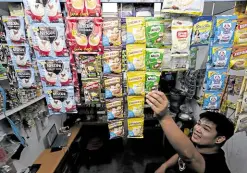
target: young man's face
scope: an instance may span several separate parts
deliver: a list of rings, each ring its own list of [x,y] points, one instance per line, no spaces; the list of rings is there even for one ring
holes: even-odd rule
[[[193,134],[191,138],[194,143],[203,146],[214,146],[217,139],[217,136],[216,125],[212,122],[204,118],[202,119],[200,119],[196,125],[195,125],[193,130]]]

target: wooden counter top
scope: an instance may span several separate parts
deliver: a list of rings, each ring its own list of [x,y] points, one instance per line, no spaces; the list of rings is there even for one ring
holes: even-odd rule
[[[82,125],[75,125],[70,129],[71,135],[69,138],[67,147],[64,147],[62,150],[54,152],[51,152],[51,149],[45,149],[39,156],[35,161],[34,164],[41,164],[40,168],[37,173],[51,173],[55,172],[56,168],[60,165],[59,164],[70,147],[72,143],[75,139],[80,130],[81,126]]]

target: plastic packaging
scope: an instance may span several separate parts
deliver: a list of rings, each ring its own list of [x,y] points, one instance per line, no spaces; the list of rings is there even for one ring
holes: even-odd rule
[[[228,68],[231,55],[232,49],[231,45],[222,46],[220,45],[213,45],[215,46],[211,47],[211,51],[210,51],[211,53],[212,65],[214,67],[219,67]]]
[[[145,18],[143,17],[128,17],[126,18],[127,30],[127,44],[142,44],[146,43],[145,32]]]
[[[126,47],[126,51],[128,67],[128,71],[144,71],[145,69],[145,58],[146,48],[145,44],[134,44],[132,45],[127,45]]]
[[[220,69],[216,69],[210,68],[209,70],[208,68],[207,75],[207,84],[206,89],[209,90],[223,90],[225,85],[225,81],[227,76],[226,77],[227,73],[227,69],[226,68]]]
[[[124,135],[124,124],[122,120],[114,120],[116,121],[112,121],[108,122],[108,125],[110,133],[110,139],[114,139],[116,138],[123,137]]]
[[[145,72],[143,71],[137,71],[139,72],[135,71],[137,72],[127,72],[127,83],[128,95],[140,95],[144,96],[145,94]]]
[[[107,113],[108,121],[111,120],[118,119],[122,119],[124,115],[123,106],[123,98],[117,98],[113,99],[107,99],[106,101],[106,105]]]
[[[119,19],[117,18],[104,18],[103,25],[103,46],[121,46],[121,24]]]
[[[103,73],[106,74],[114,73],[118,74],[122,72],[122,64],[121,53],[121,49],[117,48],[118,49],[105,49],[104,52],[102,59],[103,65]]]
[[[58,24],[53,23],[49,24],[41,23],[36,23],[32,25],[32,36],[33,46],[37,58],[40,59],[40,57],[58,57],[69,56],[68,50],[65,41],[65,35],[64,24],[62,23],[56,23]]]
[[[127,97],[128,107],[128,118],[140,117],[144,117],[144,96],[129,96]]]
[[[44,88],[46,96],[46,99],[48,107],[49,113],[50,115],[54,114],[67,113],[75,113],[77,112],[76,107],[74,96],[74,89],[71,85],[70,87],[50,87]]]
[[[245,44],[246,46],[247,42],[247,18],[242,18],[244,19],[238,19],[237,24],[236,30],[235,31],[234,40],[234,44],[236,45],[241,44]]]
[[[204,96],[203,109],[215,110],[220,108],[220,104],[222,95],[222,92],[220,91],[205,91]]]
[[[146,70],[149,71],[160,71],[160,70],[162,63],[164,55],[164,49],[148,48],[146,50],[146,59],[145,57],[146,65]]]
[[[145,90],[147,93],[153,90],[158,90],[158,89],[160,78],[161,73],[159,72],[146,72],[146,79]]]
[[[66,33],[67,37],[70,47],[71,50],[75,52],[101,52],[103,51],[102,40],[102,27],[103,19],[100,17],[68,17],[67,20],[67,24]]]
[[[213,30],[214,35],[213,39],[213,43],[218,44],[232,44],[233,42],[234,37],[234,33],[237,22],[237,16],[231,15],[228,15],[224,16],[216,16],[214,20],[214,32]]]
[[[85,103],[87,104],[96,103],[100,102],[101,97],[100,96],[101,92],[100,79],[96,78],[89,78],[87,79],[82,79],[82,83],[84,91]]]
[[[230,69],[237,70],[243,70],[247,68],[247,50],[246,46],[234,46],[232,49],[232,56],[230,62]]]
[[[51,60],[48,58],[44,58],[43,60],[39,60],[38,63],[42,85],[45,87],[51,86],[55,86],[59,87],[64,86],[71,86],[73,85],[73,81],[71,72],[69,58],[56,58],[55,60]]]
[[[13,64],[16,69],[19,68],[27,68],[31,66],[32,64],[29,50],[29,46],[9,46],[9,50],[10,54]]]
[[[116,75],[110,74],[106,76],[104,76],[105,95],[106,100],[108,98],[121,97],[123,96],[122,91],[122,76],[120,75]]]
[[[212,16],[202,16],[195,18],[193,21],[194,24],[193,29],[191,42],[191,46],[197,46],[204,45],[208,45],[209,43],[210,38],[212,29],[212,24],[213,26],[212,20]]]
[[[16,69],[15,71],[17,76],[18,86],[20,88],[36,88],[35,76],[34,71],[34,70],[30,68],[31,69]]]
[[[128,119],[128,138],[143,138],[144,121],[144,120],[143,116],[142,118],[134,118]]]

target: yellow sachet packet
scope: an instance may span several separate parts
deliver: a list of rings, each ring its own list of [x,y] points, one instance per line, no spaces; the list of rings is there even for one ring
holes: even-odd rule
[[[140,117],[144,117],[144,103],[145,101],[144,96],[129,96],[127,97],[128,107],[128,118]]]
[[[144,71],[145,69],[145,61],[146,49],[146,45],[144,44],[135,44],[131,45],[127,45],[126,47],[126,51],[128,67],[128,71]]]
[[[134,118],[128,119],[128,138],[143,138],[143,133],[144,123],[144,119],[143,117],[141,118]]]
[[[127,30],[127,38],[126,43],[129,44],[135,44],[135,43],[139,44],[146,43],[145,30],[145,18],[143,17],[128,17],[126,18]]]
[[[237,26],[235,30],[234,40],[234,44],[236,45],[241,44],[245,44],[246,46],[247,42],[247,18],[242,18],[244,19],[238,19]]]
[[[140,95],[145,96],[145,71],[136,71],[134,72],[127,72],[127,83],[128,95]]]

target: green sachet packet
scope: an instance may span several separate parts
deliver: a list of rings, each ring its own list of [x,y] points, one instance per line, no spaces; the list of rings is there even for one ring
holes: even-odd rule
[[[146,65],[146,70],[149,71],[160,71],[160,70],[162,63],[164,55],[164,49],[151,48],[147,48],[146,51],[146,59],[145,57]]]
[[[162,73],[158,72],[146,72],[146,80],[145,89],[146,93],[147,93],[153,90],[158,90],[159,83],[160,79],[160,74]]]

